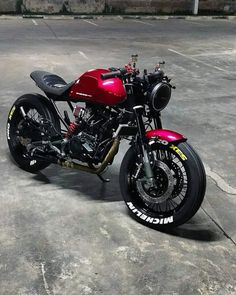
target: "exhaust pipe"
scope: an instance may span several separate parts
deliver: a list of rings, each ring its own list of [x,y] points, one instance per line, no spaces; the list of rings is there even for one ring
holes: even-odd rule
[[[62,160],[58,160],[58,162],[57,163],[63,167],[68,168],[76,169],[98,175],[102,173],[105,169],[112,161],[117,153],[118,153],[120,141],[118,138],[115,138],[111,147],[104,160],[99,167],[95,168],[97,167],[92,168],[88,166],[84,165],[78,164],[72,161]]]

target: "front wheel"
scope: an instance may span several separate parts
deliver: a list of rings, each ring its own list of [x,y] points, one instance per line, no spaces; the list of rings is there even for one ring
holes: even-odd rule
[[[171,228],[182,224],[188,221],[198,210],[203,200],[206,186],[206,177],[204,168],[200,158],[194,150],[188,143],[184,142],[177,145],[171,144],[165,147],[158,149],[154,149],[150,154],[151,164],[155,179],[151,182],[146,179],[140,159],[137,154],[133,146],[127,152],[121,165],[120,176],[120,186],[122,195],[129,209],[132,216],[140,222],[157,229]]]

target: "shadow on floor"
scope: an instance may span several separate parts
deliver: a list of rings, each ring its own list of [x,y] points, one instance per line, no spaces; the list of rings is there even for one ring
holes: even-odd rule
[[[119,178],[118,171],[114,170],[111,167],[110,170],[104,174],[104,178],[109,178],[111,182],[104,183],[95,175],[84,172],[77,170],[65,169],[55,165],[51,165],[51,166],[35,175],[32,177],[36,180],[47,184],[51,183],[63,189],[69,189],[73,190],[77,192],[81,195],[85,195],[88,199],[92,200],[103,201],[109,202],[122,201],[123,199],[120,192],[119,183]]]
[[[75,171],[67,169],[63,169],[51,166],[43,172],[33,176],[35,180],[42,182],[55,184],[59,186],[63,189],[71,189],[76,191],[80,194],[84,194],[88,199],[97,201],[112,202],[123,201],[123,199],[120,192],[118,172],[112,170],[106,173],[106,177],[110,178],[112,182],[106,183],[102,183],[100,179],[95,175],[84,173],[80,171]],[[199,210],[197,214],[192,219],[182,226],[176,228],[163,231],[163,233],[186,239],[207,242],[212,242],[220,240],[224,238],[224,234],[212,223],[202,210]]]
[[[204,242],[212,242],[222,240],[225,238],[224,233],[205,215],[201,209],[200,209],[196,215],[186,223],[181,226],[171,229],[164,231],[163,232],[170,235],[178,237],[181,237],[185,239],[194,240]]]
[[[212,226],[212,228],[205,228],[207,229],[196,227],[198,228],[178,228],[170,230],[167,232],[165,233],[171,234],[169,235],[181,237],[187,239],[200,241],[205,242],[212,242],[222,240],[224,237],[223,233],[219,232],[221,231],[217,229]]]
[[[78,192],[78,195],[84,195],[87,199],[92,201],[115,202],[123,201],[120,191],[119,182],[119,171],[115,165],[115,167],[111,167],[109,171],[104,175],[112,180],[108,183],[104,183],[95,175],[76,170],[62,168],[56,165],[52,165],[36,174],[28,174],[35,180],[44,184],[51,184],[56,185],[59,189],[72,190]],[[200,209],[196,215],[184,225],[174,228],[175,229],[162,230],[163,233],[181,238],[205,242],[212,242],[224,239],[225,237],[223,233],[209,218],[204,212]],[[128,208],[126,213],[129,213]]]

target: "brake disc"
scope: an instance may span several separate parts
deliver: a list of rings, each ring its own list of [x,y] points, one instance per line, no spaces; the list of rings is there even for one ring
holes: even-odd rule
[[[145,202],[157,204],[157,203],[161,203],[165,201],[169,198],[171,198],[171,195],[174,189],[175,181],[170,169],[164,162],[157,160],[155,162],[155,167],[158,171],[156,179],[154,179],[154,185],[151,185],[150,182],[145,177],[136,181],[137,189],[140,195],[140,196]]]

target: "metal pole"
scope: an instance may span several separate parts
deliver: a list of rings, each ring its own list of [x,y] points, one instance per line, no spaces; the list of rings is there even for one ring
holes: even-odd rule
[[[192,0],[194,1],[193,10],[193,14],[196,15],[198,14],[199,2],[199,0]]]

